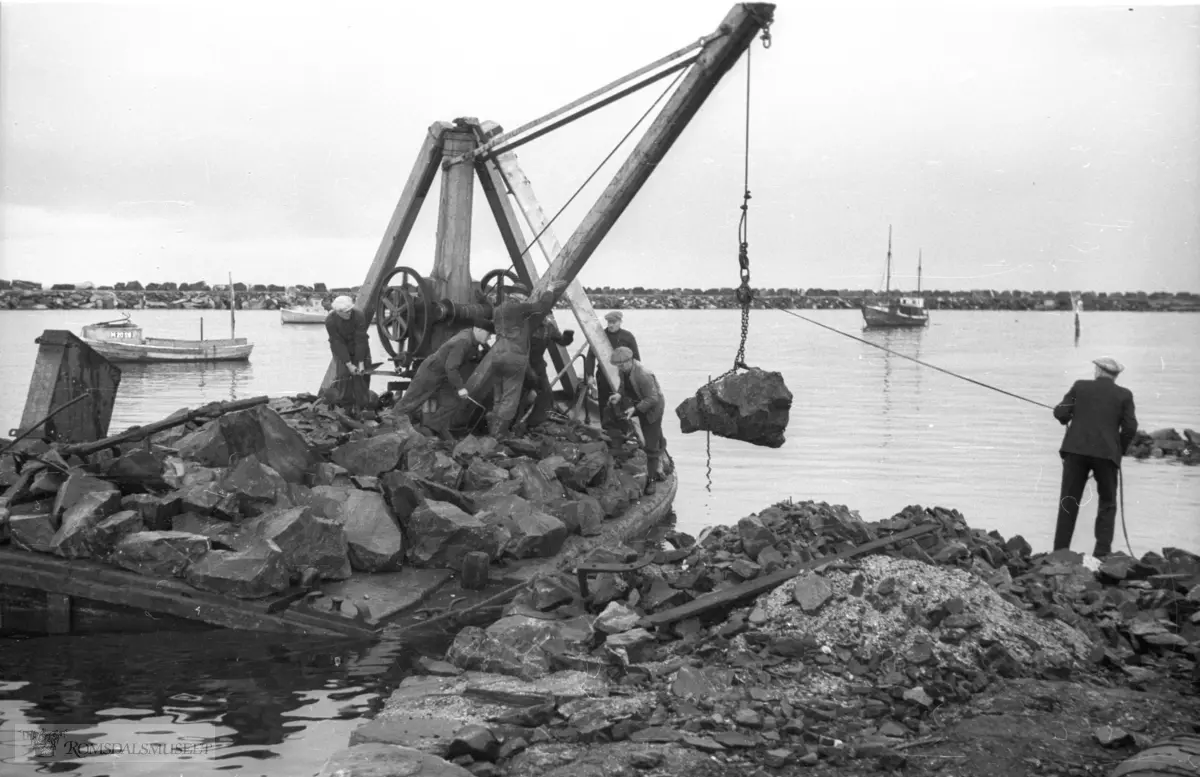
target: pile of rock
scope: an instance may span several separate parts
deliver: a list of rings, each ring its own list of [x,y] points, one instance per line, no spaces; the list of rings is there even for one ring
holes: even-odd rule
[[[643,493],[645,453],[611,449],[608,439],[581,426],[545,425],[537,434],[500,443],[490,437],[469,437],[457,443],[440,441],[385,410],[376,422],[358,423],[314,404],[309,395],[229,413],[201,425],[183,425],[83,461],[41,441],[24,441],[13,455],[0,456],[0,543],[72,559],[95,559],[153,577],[179,578],[199,589],[248,599],[277,594],[306,574],[342,580],[353,572],[390,572],[406,565],[459,570],[470,553],[490,562],[555,556],[571,535],[597,536],[607,520],[621,514]]]
[[[1191,429],[1185,429],[1182,434],[1173,428],[1166,428],[1150,432],[1138,431],[1125,454],[1139,459],[1171,457],[1187,465],[1200,465],[1200,434]]]
[[[1200,556],[1173,548],[1138,559],[1114,555],[1096,570],[1069,550],[1034,556],[1025,540],[971,529],[957,510],[908,508],[887,521],[869,524],[844,507],[809,502],[780,504],[695,540],[671,531],[653,563],[633,571],[595,575],[583,596],[575,577],[563,574],[534,580],[491,626],[459,631],[444,660],[424,663],[425,675],[407,679],[378,718],[356,731],[343,758],[362,746],[379,755],[408,748],[450,759],[473,774],[570,775],[652,769],[681,774],[717,760],[724,768],[791,774],[797,767],[862,759],[886,771],[904,766],[904,746],[937,731],[940,718],[987,689],[1014,677],[1077,678],[1132,685],[1185,677],[1200,650]],[[730,601],[677,618],[664,614],[706,593],[740,590],[734,586],[808,563],[808,571],[787,578],[757,598]],[[937,530],[861,559],[821,563],[819,559],[927,523]],[[596,550],[591,562],[627,562],[638,554],[618,545]]]

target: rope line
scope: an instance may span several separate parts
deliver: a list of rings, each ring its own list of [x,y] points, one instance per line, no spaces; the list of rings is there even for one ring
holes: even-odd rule
[[[951,376],[1000,393],[1053,411],[1054,407],[1022,396],[986,383],[979,381],[915,358],[819,322],[782,307],[777,304],[770,304],[769,306],[780,311],[851,339]]]

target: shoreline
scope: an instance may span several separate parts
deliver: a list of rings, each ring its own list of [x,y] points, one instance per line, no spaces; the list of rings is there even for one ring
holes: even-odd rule
[[[88,284],[58,284],[45,290],[40,283],[0,280],[0,310],[94,309],[229,309],[228,288],[222,285],[192,284],[121,283],[111,287]],[[1107,293],[1052,291],[932,291],[894,293],[923,297],[928,310],[987,310],[1064,312],[1072,310],[1072,294],[1080,297],[1084,312],[1114,311],[1151,312],[1200,312],[1200,294],[1188,292],[1123,292]],[[734,289],[684,289],[654,290],[599,288],[585,289],[595,309],[738,309]],[[234,283],[238,310],[271,310],[328,303],[336,294],[355,294],[357,287],[328,288],[323,284],[288,286]],[[755,298],[760,306],[788,309],[855,309],[886,297],[881,292],[862,290],[786,289],[755,289]]]

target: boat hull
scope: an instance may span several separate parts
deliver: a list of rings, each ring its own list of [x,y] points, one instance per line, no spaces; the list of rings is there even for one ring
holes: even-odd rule
[[[928,314],[914,315],[891,309],[887,307],[864,305],[862,310],[865,326],[873,328],[920,328],[928,325]]]
[[[160,338],[146,338],[138,342],[125,343],[89,338],[83,338],[88,345],[111,362],[134,363],[247,361],[254,346],[244,338],[217,340],[180,340]]]
[[[319,312],[299,309],[280,308],[281,322],[284,324],[324,324],[327,317],[328,313],[324,311]]]

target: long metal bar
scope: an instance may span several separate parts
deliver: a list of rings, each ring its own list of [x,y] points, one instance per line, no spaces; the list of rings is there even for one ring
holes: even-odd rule
[[[727,30],[720,29],[668,55],[543,116],[533,120],[511,131],[493,138],[487,143],[471,151],[445,161],[447,166],[473,160],[479,156],[488,154],[494,148],[542,124],[550,121],[630,81],[638,78],[698,48],[702,48],[712,41],[726,34]]]
[[[549,269],[537,283],[534,294],[539,294],[558,281],[572,281],[697,112],[723,76],[751,44],[758,33],[772,22],[775,5],[768,3],[738,3],[727,15],[720,28],[728,33],[705,48],[630,155],[571,236]]]
[[[644,80],[588,106],[577,112],[542,127],[536,131],[495,149],[482,158],[496,157],[520,147],[561,127],[585,116],[656,82],[669,75],[689,66],[695,62],[698,57],[690,57],[676,63]]]

